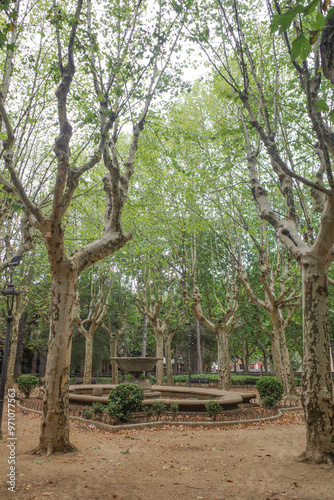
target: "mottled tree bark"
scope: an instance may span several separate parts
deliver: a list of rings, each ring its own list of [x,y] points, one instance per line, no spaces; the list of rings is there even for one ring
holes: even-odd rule
[[[14,381],[14,371],[18,345],[20,316],[21,312],[19,306],[19,300],[17,300],[12,314],[13,316],[10,343],[10,352],[8,361],[7,376],[7,387],[9,388],[13,387]]]
[[[216,333],[218,352],[218,389],[229,391],[232,385],[230,367],[230,363],[229,340],[229,333],[222,327],[218,327]]]
[[[38,356],[39,352],[37,348],[35,346],[32,350],[32,354],[33,356],[32,358],[31,373],[35,375],[38,373],[37,367],[38,361]]]
[[[171,346],[172,338],[169,337],[165,339],[165,351],[166,367],[167,385],[173,386],[174,384],[173,368],[171,350]]]
[[[277,343],[277,339],[272,333],[271,335],[271,348],[273,359],[273,364],[275,376],[280,380],[282,380],[282,368],[280,355],[279,350],[279,346]]]
[[[47,363],[45,381],[45,392],[43,404],[42,421],[38,451],[49,455],[55,452],[73,450],[74,446],[70,444],[69,433],[68,406],[68,394],[72,338],[73,332],[73,313],[76,301],[77,273],[66,270],[63,265],[62,270],[54,274],[52,282],[52,299],[51,322],[49,340],[49,353]]]
[[[112,384],[117,384],[118,382],[118,366],[116,361],[112,360],[111,363],[112,380]],[[110,357],[116,357],[117,355],[117,346],[118,338],[111,338],[110,341]]]
[[[295,384],[294,375],[292,368],[289,352],[287,346],[285,333],[284,322],[282,311],[276,308],[269,311],[273,327],[272,337],[273,335],[273,353],[275,368],[275,373],[278,379],[282,382],[284,389],[284,397],[298,397]]]
[[[251,301],[256,305],[266,310],[270,317],[273,329],[270,338],[275,371],[275,375],[283,384],[285,397],[298,397],[290,358],[286,342],[285,331],[290,322],[294,312],[298,306],[300,298],[294,289],[288,295],[285,286],[284,279],[279,279],[279,274],[284,277],[287,271],[282,264],[283,258],[281,262],[282,269],[277,268],[275,273],[270,270],[269,251],[267,255],[263,252],[259,257],[259,263],[262,270],[260,274],[260,278],[265,294],[265,300],[261,300],[254,292],[250,286],[246,271],[240,267],[240,280]],[[287,319],[283,318],[283,303],[287,310]],[[280,284],[280,293],[276,294],[275,285]],[[268,335],[268,333],[259,325],[263,332]],[[289,308],[289,304],[293,304],[293,306]]]
[[[322,34],[320,47],[321,51],[322,69],[325,77],[331,81],[334,85],[334,17],[332,16],[326,23],[323,30]]]
[[[85,337],[85,359],[84,370],[83,383],[86,384],[90,384],[91,382],[92,373],[93,355],[93,345],[94,333],[96,332],[87,332],[87,334]]]
[[[201,348],[201,341],[200,328],[200,324],[197,318],[195,318],[196,328],[196,341],[197,349],[198,367],[198,371],[200,374],[203,373],[203,364]]]
[[[328,304],[328,265],[316,255],[310,253],[302,259],[303,287],[303,317],[304,339],[304,354],[302,392],[302,401],[306,425],[307,441],[306,449],[302,456],[303,460],[319,463],[327,462],[334,464],[334,433],[333,388],[330,367],[329,341]]]
[[[142,357],[146,357],[147,351],[147,329],[148,319],[146,315],[144,315],[143,318],[142,340],[142,348],[141,355]]]
[[[157,361],[156,366],[156,384],[159,385],[163,385],[163,379],[164,375],[163,362],[163,332],[161,333],[156,335],[156,357],[160,358],[162,358]]]
[[[270,205],[267,190],[261,185],[256,168],[256,152],[251,150],[248,133],[245,129],[248,146],[248,162],[252,192],[258,206],[260,217],[268,221],[274,229],[276,237],[283,243],[302,268],[303,339],[304,343],[302,398],[306,428],[307,445],[301,459],[314,463],[334,463],[334,430],[333,407],[333,389],[330,368],[328,311],[328,269],[333,261],[334,227],[334,188],[329,151],[334,152],[334,134],[324,121],[316,105],[320,80],[318,72],[312,79],[306,67],[302,67],[300,73],[300,78],[307,97],[307,108],[315,133],[321,146],[319,168],[316,174],[316,183],[299,176],[298,180],[304,184],[313,188],[312,196],[315,200],[316,210],[322,213],[316,238],[311,234],[304,242],[298,228],[292,181],[296,174],[286,165],[273,139],[257,121],[248,101],[245,100],[253,128],[257,130],[271,159],[273,169],[279,177],[280,184],[286,200],[288,216],[286,219],[280,218]],[[330,189],[324,187],[323,179],[325,172]]]

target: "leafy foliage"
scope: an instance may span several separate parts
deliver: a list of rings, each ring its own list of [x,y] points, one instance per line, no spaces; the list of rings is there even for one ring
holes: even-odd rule
[[[102,416],[106,409],[106,407],[103,403],[95,402],[92,405],[92,411],[96,419],[101,419]]]
[[[32,375],[22,375],[18,378],[17,382],[19,390],[23,393],[26,398],[28,398],[33,389],[38,386],[38,378]]]
[[[142,402],[144,397],[143,389],[139,386],[135,384],[129,383],[120,384],[111,391],[109,395],[109,404],[107,408],[108,414],[121,422],[127,422],[133,413],[140,410],[142,406]]]
[[[205,406],[207,412],[210,417],[211,418],[215,421],[218,415],[222,413],[222,408],[219,402],[214,400],[213,401],[209,401]]]
[[[156,400],[152,403],[151,408],[151,414],[155,415],[157,420],[159,420],[160,416],[166,412],[166,406],[163,402],[163,401]]]
[[[82,412],[83,418],[87,419],[91,419],[92,417],[92,408],[90,407],[86,407],[84,408],[83,408]]]
[[[262,377],[257,381],[256,386],[259,392],[262,404],[266,407],[272,407],[276,406],[279,400],[281,399],[284,392],[283,384],[275,377]]]
[[[325,24],[334,14],[334,8],[327,10],[328,2],[322,2],[322,12],[314,12],[321,0],[313,0],[304,6],[302,2],[298,2],[293,8],[289,7],[286,12],[277,14],[273,16],[271,24],[271,30],[273,33],[277,31],[281,34],[289,30],[293,22],[300,22],[299,33],[297,37],[293,39],[291,46],[291,60],[294,61],[299,57],[304,62],[312,50],[312,45],[314,45],[322,31]]]
[[[170,411],[172,412],[173,418],[177,418],[176,417],[179,411],[179,405],[176,403],[172,403],[170,406]]]

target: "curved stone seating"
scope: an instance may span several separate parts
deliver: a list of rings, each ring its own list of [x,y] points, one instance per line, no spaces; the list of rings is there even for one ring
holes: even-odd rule
[[[153,385],[149,394],[145,394],[144,405],[150,406],[156,397],[168,406],[173,403],[178,403],[180,411],[205,411],[205,404],[210,400],[217,400],[225,410],[235,409],[241,402],[247,402],[256,397],[256,393],[225,391],[216,389],[198,388],[192,388],[169,386],[161,386]],[[93,386],[89,385],[74,386],[70,385],[69,401],[90,404],[97,402],[108,404],[108,396],[91,395],[92,392],[108,393],[116,386],[111,384],[97,384]]]

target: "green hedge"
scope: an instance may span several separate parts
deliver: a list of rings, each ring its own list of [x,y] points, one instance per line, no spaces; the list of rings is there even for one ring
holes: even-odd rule
[[[284,391],[283,385],[277,378],[268,376],[266,377],[260,377],[256,384],[263,406],[270,408],[276,406],[281,399],[283,395]]]
[[[26,398],[29,398],[30,394],[33,390],[34,388],[38,386],[38,382],[39,382],[38,378],[32,375],[28,374],[29,375],[22,375],[18,377],[17,382],[19,390],[23,393]]]
[[[107,407],[107,413],[111,416],[123,423],[128,421],[133,413],[140,410],[142,406],[142,402],[144,398],[144,393],[142,387],[139,386],[132,383],[124,383],[116,386],[110,393],[108,399],[109,399],[109,403]]]
[[[255,383],[264,375],[259,376],[245,375],[241,375],[231,374],[232,385],[245,385],[246,380],[254,380]],[[218,376],[217,374],[203,373],[205,374],[192,374],[190,378],[199,379],[206,379],[213,382],[217,380]],[[188,374],[179,374],[174,376],[174,383],[187,383],[189,379]],[[111,384],[113,379],[105,377],[96,379],[96,382],[100,384],[101,383]],[[152,386],[156,383],[156,379],[155,375],[151,374],[149,376],[149,382]],[[302,381],[301,377],[295,377],[295,382],[297,387],[300,387]],[[70,378],[70,384],[75,384],[75,378]],[[118,382],[121,383],[123,379],[120,375]],[[165,375],[164,379],[164,383],[166,383],[167,379]],[[131,380],[131,378],[126,376],[126,380]]]

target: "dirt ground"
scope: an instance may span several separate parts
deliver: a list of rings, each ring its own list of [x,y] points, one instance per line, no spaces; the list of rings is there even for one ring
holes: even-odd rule
[[[334,500],[334,469],[326,465],[314,466],[298,462],[294,459],[303,451],[305,444],[305,429],[299,412],[289,413],[275,422],[213,428],[165,427],[154,429],[124,431],[114,434],[71,421],[71,438],[78,451],[66,455],[60,454],[48,458],[31,453],[38,440],[40,416],[32,413],[23,414],[18,407],[16,413],[16,431],[15,468],[16,492],[8,491],[7,476],[9,472],[6,411],[3,425],[4,435],[0,445],[0,499],[12,498],[38,500],[58,498],[62,500],[81,499],[157,500],[161,499],[246,500],[279,499]]]

